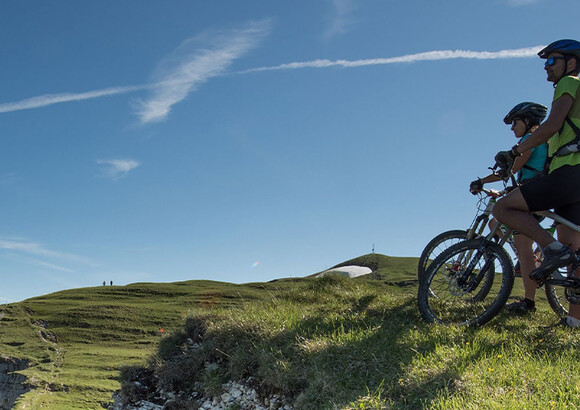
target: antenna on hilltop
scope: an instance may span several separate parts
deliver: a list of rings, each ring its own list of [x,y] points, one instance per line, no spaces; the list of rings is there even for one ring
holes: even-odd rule
[[[372,252],[374,255],[375,251],[375,244],[373,244],[372,247]]]

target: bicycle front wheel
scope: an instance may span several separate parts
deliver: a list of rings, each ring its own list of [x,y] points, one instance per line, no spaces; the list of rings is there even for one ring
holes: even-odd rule
[[[511,259],[505,250],[497,244],[482,238],[478,238],[455,244],[440,254],[429,267],[423,277],[419,279],[418,302],[420,312],[424,320],[431,323],[453,324],[479,326],[485,324],[498,314],[505,304],[511,292],[514,281],[513,265]]]
[[[451,246],[467,239],[467,231],[463,230],[451,230],[442,233],[434,237],[425,247],[420,256],[418,264],[418,276],[421,277],[434,259]]]

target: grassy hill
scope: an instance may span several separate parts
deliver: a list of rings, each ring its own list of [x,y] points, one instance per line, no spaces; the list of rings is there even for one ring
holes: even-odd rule
[[[353,265],[356,266],[369,267],[372,271],[371,279],[387,281],[392,284],[409,281],[415,281],[417,274],[417,270],[418,258],[410,257],[392,257],[380,254],[372,253],[348,260],[333,267],[334,268]]]
[[[200,386],[208,394],[217,394],[223,381],[252,378],[260,394],[278,393],[295,404],[295,408],[550,408],[579,407],[580,388],[580,333],[550,326],[558,320],[543,301],[532,319],[501,315],[481,329],[425,325],[420,319],[415,300],[416,258],[399,258],[370,254],[340,264],[372,267],[374,274],[354,279],[336,277],[292,279],[240,285],[208,281],[107,286],[64,291],[0,307],[0,354],[27,359],[32,366],[23,371],[32,389],[18,400],[16,408],[89,409],[105,407],[123,380],[130,382],[139,368],[150,372],[166,390],[192,391]],[[199,349],[187,349],[192,338],[201,343]],[[124,384],[123,389],[131,395],[130,383]],[[208,369],[208,362],[218,366]]]
[[[143,363],[156,349],[161,338],[181,326],[188,312],[194,309],[225,308],[267,297],[268,284],[257,284],[239,285],[208,281],[193,281],[173,283],[141,283],[125,286],[104,286],[63,291],[0,307],[0,350],[4,356],[28,359],[32,365],[21,373],[28,377],[32,390],[20,399],[19,406],[23,408],[96,408],[111,401],[111,393],[119,388],[119,368],[124,365]],[[274,288],[283,288],[291,284],[283,281]]]

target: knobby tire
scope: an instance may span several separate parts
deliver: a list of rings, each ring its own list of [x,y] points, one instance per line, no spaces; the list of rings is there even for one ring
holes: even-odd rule
[[[419,280],[418,301],[419,309],[423,319],[429,323],[454,324],[460,325],[481,326],[495,317],[501,310],[505,304],[511,292],[514,282],[514,272],[511,258],[501,246],[484,238],[478,238],[467,241],[461,242],[450,247],[437,256],[425,273]],[[480,277],[479,284],[472,284],[476,275]],[[473,272],[466,281],[465,276],[466,272]],[[471,271],[468,266],[475,266]]]
[[[418,264],[418,274],[419,278],[425,273],[431,262],[445,250],[457,243],[467,239],[467,231],[463,230],[451,230],[442,233],[434,237],[425,247],[420,256]]]

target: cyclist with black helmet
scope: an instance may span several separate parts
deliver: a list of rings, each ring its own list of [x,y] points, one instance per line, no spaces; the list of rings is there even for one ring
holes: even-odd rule
[[[540,266],[531,272],[530,277],[541,284],[555,269],[569,265],[574,259],[574,250],[580,248],[580,235],[562,225],[557,226],[558,241],[547,232],[529,212],[551,209],[568,220],[580,225],[580,151],[578,143],[580,139],[580,80],[578,76],[580,69],[580,41],[566,39],[553,42],[537,54],[546,61],[544,65],[548,81],[554,84],[554,93],[552,105],[547,119],[524,141],[516,145],[509,151],[501,151],[495,156],[496,163],[504,174],[511,169],[515,159],[531,149],[548,141],[548,174],[535,179],[514,190],[496,203],[492,213],[498,220],[534,240],[543,250],[544,260]],[[580,305],[571,305],[565,323],[569,326],[580,327]]]
[[[536,282],[529,278],[529,274],[535,267],[535,262],[533,250],[533,240],[514,231],[514,241],[517,252],[519,269],[523,280],[525,292],[524,299],[506,305],[506,309],[518,314],[526,314],[536,310],[535,304]],[[547,114],[547,107],[541,104],[530,102],[523,102],[513,107],[503,120],[505,124],[511,125],[511,129],[520,144],[524,141],[536,130]],[[520,186],[543,174],[547,155],[547,144],[542,144],[524,153],[514,161],[512,171],[517,177],[517,181]],[[470,190],[474,195],[482,190],[485,183],[500,181],[501,179],[497,174],[493,173],[484,178],[473,181],[470,185]],[[491,220],[489,225],[493,227],[497,221]]]

